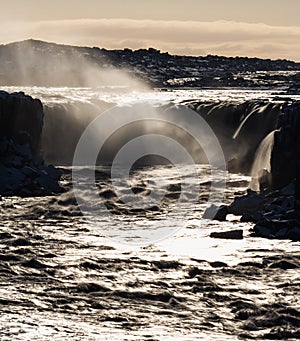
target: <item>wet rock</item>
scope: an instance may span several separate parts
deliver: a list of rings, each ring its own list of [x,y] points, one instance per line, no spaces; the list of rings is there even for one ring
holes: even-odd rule
[[[32,152],[30,148],[29,144],[25,144],[21,145],[16,145],[16,154],[18,155],[26,161],[31,161],[33,158]]]
[[[23,164],[23,158],[17,155],[9,155],[2,159],[2,162],[7,166],[13,168],[21,168]]]
[[[103,310],[108,308],[102,304],[98,302],[93,302],[91,303],[91,307],[92,309]]]
[[[246,262],[242,262],[238,264],[238,266],[245,267],[249,267],[260,268],[258,269],[264,268],[264,264],[256,262],[250,261]]]
[[[23,167],[22,172],[25,177],[29,177],[32,178],[37,176],[38,174],[38,172],[33,168],[28,166],[24,166],[26,167]]]
[[[17,192],[22,186],[22,184],[25,179],[25,177],[22,173],[22,172],[13,168],[9,170],[9,172],[4,176],[0,176],[0,193],[6,194],[4,193],[8,191],[15,192]]]
[[[272,232],[271,229],[268,228],[263,226],[256,225],[254,228],[255,235],[260,237],[271,238],[275,238],[275,236]]]
[[[242,222],[249,222],[256,223],[262,218],[262,214],[261,212],[257,212],[253,214],[243,214],[240,220]]]
[[[13,254],[0,254],[0,261],[7,262],[15,262],[20,260],[20,257],[17,256]]]
[[[73,192],[68,192],[60,196],[58,200],[54,199],[54,202],[57,202],[57,204],[63,206],[68,207],[68,206],[72,207],[73,206],[77,206],[77,200]]]
[[[211,238],[229,239],[243,239],[243,230],[230,230],[232,231],[216,232],[212,232],[210,235]]]
[[[105,316],[107,317],[103,318],[103,321],[115,322],[118,323],[125,322],[129,322],[129,319],[125,317],[121,316]]]
[[[250,317],[257,316],[261,314],[261,311],[257,308],[256,307],[254,308],[243,309],[237,312],[239,313],[236,314],[236,318],[240,320],[246,320]],[[248,327],[247,329],[249,330]]]
[[[0,232],[0,240],[3,239],[8,239],[12,237],[13,236],[9,233],[5,232]]]
[[[93,262],[89,261],[84,261],[86,262],[82,262],[80,265],[80,267],[82,267],[89,270],[97,270],[101,269],[101,266]]]
[[[162,270],[177,269],[182,266],[182,264],[176,261],[166,261],[161,260],[157,261],[153,261],[152,263],[158,268]]]
[[[284,206],[279,206],[271,204],[265,207],[266,213],[261,212],[261,217],[256,221],[256,224],[253,229],[254,233],[254,236],[269,238],[290,239],[296,241],[300,241],[300,235],[299,218],[296,211],[290,208],[290,203],[286,203],[285,199],[278,198],[278,202],[280,201]]]
[[[210,262],[210,265],[214,268],[227,267],[229,266],[225,263],[220,261],[216,261],[214,262]]]
[[[204,274],[203,273],[204,271],[196,267],[191,267],[193,268],[189,269],[188,274],[190,278],[193,278],[197,276],[198,275]]]
[[[48,266],[44,264],[38,260],[34,258],[31,259],[27,261],[22,263],[23,266],[26,267],[37,269],[44,269],[48,267]]]
[[[228,213],[228,207],[225,205],[217,206],[213,204],[211,206],[207,208],[203,215],[204,220],[205,219],[208,219],[222,221],[226,221],[226,217]]]
[[[283,260],[278,262],[273,263],[268,267],[273,268],[279,268],[284,270],[291,269],[299,268],[299,265],[296,264],[289,261]]]
[[[146,292],[136,291],[129,292],[121,291],[115,291],[114,294],[119,297],[129,299],[144,301],[145,300],[154,301],[158,301],[167,303],[171,303],[171,301],[176,302],[175,298],[171,293],[167,292],[150,293]]]
[[[247,190],[247,195],[243,196],[236,197],[233,202],[229,205],[228,209],[229,213],[236,215],[240,215],[249,214],[249,215],[254,214],[262,209],[264,205],[265,199],[263,195],[251,190]]]
[[[77,292],[85,293],[102,292],[106,292],[110,291],[110,289],[101,285],[100,285],[96,283],[80,283],[82,284],[78,284],[74,290]]]
[[[116,193],[112,190],[108,189],[107,191],[106,189],[104,190],[103,191],[99,193],[102,198],[107,199],[113,199],[117,198],[117,197]]]
[[[32,244],[30,240],[25,238],[19,238],[15,239],[11,241],[11,245],[16,247],[17,246],[28,246]]]
[[[61,192],[61,189],[57,182],[50,177],[46,175],[40,175],[35,181],[41,189],[43,189],[45,192],[46,193],[48,192],[49,194],[53,193],[57,193]]]

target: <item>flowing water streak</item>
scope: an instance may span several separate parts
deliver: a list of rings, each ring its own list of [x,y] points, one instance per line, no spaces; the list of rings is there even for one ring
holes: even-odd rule
[[[251,187],[254,190],[259,190],[259,181],[260,173],[264,170],[270,172],[271,168],[271,155],[274,143],[274,136],[275,130],[274,130],[266,136],[260,144],[256,152],[254,162],[252,166],[251,173],[252,180]]]

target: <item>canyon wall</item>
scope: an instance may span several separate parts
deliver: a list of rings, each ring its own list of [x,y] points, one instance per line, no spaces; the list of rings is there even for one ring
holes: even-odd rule
[[[22,92],[9,94],[0,90],[0,195],[7,195],[31,196],[40,195],[47,195],[60,192],[62,190],[58,183],[60,172],[52,166],[45,166],[43,159],[40,153],[41,138],[44,116],[42,103],[38,100],[26,95]]]

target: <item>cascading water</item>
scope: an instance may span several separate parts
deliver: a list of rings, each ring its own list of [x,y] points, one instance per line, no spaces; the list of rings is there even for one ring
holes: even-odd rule
[[[260,186],[260,181],[259,181],[264,171],[268,172],[268,176],[272,176],[270,175],[271,165],[271,155],[274,143],[274,136],[275,130],[274,130],[265,137],[260,144],[255,154],[254,162],[252,166],[251,173],[252,181],[250,185],[251,189],[258,191]]]

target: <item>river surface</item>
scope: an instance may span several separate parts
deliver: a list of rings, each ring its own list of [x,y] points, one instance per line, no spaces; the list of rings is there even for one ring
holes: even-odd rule
[[[189,193],[184,193],[183,201],[186,211],[181,210],[170,218],[168,208],[176,202],[180,188],[180,180],[172,167],[159,166],[136,169],[132,180],[137,194],[146,196],[151,183],[151,190],[157,189],[160,185],[156,178],[164,178],[167,184],[165,199],[158,207],[142,214],[130,209],[126,210],[117,200],[105,167],[96,169],[97,189],[110,214],[101,219],[102,211],[98,211],[98,220],[96,224],[81,213],[72,192],[72,167],[61,167],[63,174],[61,183],[66,192],[58,196],[34,198],[5,197],[0,203],[1,226],[0,231],[0,340],[167,340],[248,340],[252,339],[295,340],[300,339],[300,301],[299,297],[300,275],[300,243],[251,237],[251,224],[239,222],[239,217],[229,216],[226,222],[202,219],[211,186],[210,168],[206,165],[198,165],[200,187],[197,204],[191,208],[188,204]],[[152,92],[141,96],[131,93],[118,97],[122,103],[140,99],[167,101],[173,100],[180,101],[192,98],[220,99],[237,98],[236,91],[219,91],[191,93]],[[76,93],[75,89],[11,88],[7,91],[23,91],[41,99],[46,103],[58,101],[90,101],[96,91],[89,89],[82,89]],[[230,203],[236,193],[244,193],[251,178],[241,175],[222,173],[221,178],[227,180],[221,203]],[[139,243],[144,231],[149,232],[148,221],[156,222],[165,228],[162,236],[169,236],[158,242],[156,236],[144,243]],[[210,233],[234,229],[244,229],[244,240],[226,240],[209,238]],[[271,93],[239,92],[240,99],[268,97]],[[97,94],[98,99],[117,103],[111,96],[106,99]],[[190,174],[188,166],[184,172],[188,180]],[[132,226],[140,226],[137,230],[129,231]],[[152,228],[156,232],[155,222]]]
[[[62,103],[61,104],[81,102],[82,103],[89,103],[101,101],[110,103],[121,104],[129,104],[143,101],[157,103],[167,103],[171,101],[177,103],[187,100],[195,99],[199,100],[216,101],[240,101],[260,99],[292,98],[296,100],[300,100],[300,95],[288,95],[280,90],[271,90],[235,89],[180,89],[175,90],[161,89],[154,90],[142,89],[130,89],[126,87],[117,86],[108,86],[93,88],[45,87],[28,87],[6,86],[0,88],[8,92],[17,92],[22,91],[31,96],[41,99],[44,104]]]

